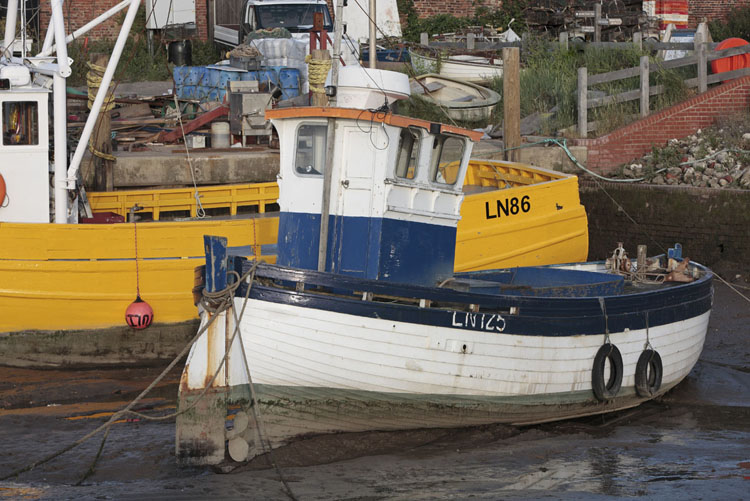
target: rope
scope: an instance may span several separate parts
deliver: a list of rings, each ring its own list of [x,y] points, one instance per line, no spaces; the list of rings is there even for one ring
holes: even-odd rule
[[[605,344],[611,344],[610,339],[610,333],[608,323],[608,315],[606,310],[606,306],[605,302],[604,297],[598,297],[599,305],[600,303],[600,308],[603,314],[605,322]]]
[[[136,271],[136,279],[137,297],[140,298],[139,279],[139,275],[138,252],[137,229],[136,219],[135,214],[133,214],[134,234],[135,259]]]
[[[202,218],[206,217],[206,212],[202,205],[201,198],[197,185],[195,177],[195,174],[189,149],[187,144],[185,131],[182,119],[182,111],[179,104],[176,93],[173,95],[179,124],[181,131],[187,159],[194,191],[194,197],[196,201],[196,215],[198,218]]]
[[[127,414],[135,415],[144,419],[156,421],[164,420],[173,418],[192,409],[201,399],[211,387],[218,376],[230,351],[226,350],[223,358],[212,378],[195,401],[188,407],[170,415],[158,417],[144,415],[132,410],[140,401],[158,385],[161,381],[188,352],[195,343],[220,315],[214,313],[189,342],[152,383],[124,408],[114,413],[106,422],[87,434],[55,452],[15,470],[8,474],[0,477],[0,482],[10,479],[44,464],[84,443],[102,431],[108,430],[115,422]],[[205,309],[219,313],[231,305],[234,292],[245,279],[253,277],[257,266],[257,261],[249,271],[224,290],[212,293],[204,292],[204,296],[219,299],[223,309],[210,309],[210,305]],[[252,283],[252,279],[249,284],[245,299],[247,301]],[[234,274],[238,276],[237,272],[229,272]]]
[[[104,72],[106,71],[106,68],[89,62],[87,64],[90,69],[87,73],[86,77],[88,90],[88,109],[92,108],[98,90],[102,82]],[[110,83],[110,88],[108,93],[105,97],[102,107],[100,111],[100,115],[111,110],[115,107],[114,92],[114,86]],[[88,150],[95,156],[108,161],[115,162],[117,158],[110,154],[97,150],[94,146],[92,137],[88,143]]]
[[[332,63],[330,58],[324,59],[314,59],[309,54],[305,57],[305,61],[308,65],[308,80],[311,91],[315,93],[325,93],[324,85]]]
[[[88,108],[91,109],[93,105],[98,90],[102,82],[104,73],[106,71],[106,67],[101,66],[88,62],[87,65],[90,69],[87,73],[86,77],[88,89]],[[113,92],[114,92],[114,85],[110,84],[110,89],[104,101],[100,113],[114,109],[115,104]]]
[[[248,359],[243,339],[241,335],[239,337],[240,347],[244,361],[244,365],[252,400],[251,411],[257,424],[258,437],[264,452],[268,453],[268,458],[278,475],[288,497],[293,501],[297,501],[297,498],[288,483],[274,457],[273,449],[269,440],[264,437],[263,429],[265,428],[260,409],[260,402],[257,396],[248,364]],[[240,320],[244,315],[245,309],[249,295],[249,286],[239,316],[234,308],[232,310],[235,326],[235,333],[240,332]],[[231,347],[234,340],[234,335],[229,345]],[[253,267],[257,267],[257,260]]]
[[[110,154],[108,154],[98,150],[94,147],[92,139],[90,139],[88,145],[88,150],[95,156],[109,161],[116,162],[116,157]]]

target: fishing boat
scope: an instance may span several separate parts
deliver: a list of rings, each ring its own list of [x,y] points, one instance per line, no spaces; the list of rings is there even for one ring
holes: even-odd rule
[[[76,213],[77,204],[69,199],[82,196],[76,173],[106,92],[98,93],[80,143],[68,163],[65,103],[65,78],[70,72],[64,43],[56,45],[57,59],[50,58],[54,41],[66,40],[64,27],[51,22],[50,34],[39,57],[5,58],[0,61],[0,126],[4,133],[0,143],[0,180],[4,192],[0,221],[0,363],[14,365],[103,364],[138,363],[170,358],[193,333],[198,319],[191,293],[195,267],[202,262],[204,250],[200,238],[203,234],[223,235],[236,253],[275,263],[280,214],[272,211],[279,196],[277,183],[201,187],[201,206],[196,199],[194,189],[151,189],[87,194],[94,212],[113,212],[122,217],[84,222]],[[478,160],[465,172],[467,196],[455,251],[457,270],[473,270],[499,266],[554,263],[585,260],[588,246],[585,211],[579,203],[577,177],[520,164]],[[106,90],[139,2],[133,0],[115,7],[129,9],[101,88]],[[126,311],[138,296],[150,305],[152,326],[138,331],[126,322]],[[495,209],[497,198],[538,199],[531,211],[498,216]],[[200,208],[226,208],[226,216],[198,217]],[[48,109],[50,77],[52,81],[54,106],[50,125]],[[54,154],[54,190],[50,190],[49,157]],[[511,247],[497,245],[510,239],[518,244]],[[149,213],[151,221],[137,215]]]
[[[412,95],[419,95],[426,100],[438,105],[445,110],[446,114],[452,119],[469,122],[488,122],[496,105],[500,100],[499,94],[492,90],[469,82],[441,76],[436,74],[426,74],[411,78],[411,87]]]
[[[268,111],[281,143],[279,240],[276,264],[265,264],[228,255],[223,239],[205,236],[206,263],[200,333],[186,362],[179,388],[179,409],[176,431],[177,459],[184,464],[215,464],[224,461],[242,461],[317,434],[473,426],[492,423],[533,424],[632,408],[673,388],[690,372],[702,351],[712,302],[711,271],[684,258],[678,245],[666,256],[647,259],[645,248],[639,248],[637,259],[630,259],[621,245],[607,262],[545,267],[527,267],[454,273],[457,226],[466,197],[462,189],[476,132],[383,113],[331,107]],[[483,207],[485,219],[498,221],[532,211],[540,201],[532,194],[520,197],[499,193]],[[230,308],[217,308],[215,298],[229,299]]]
[[[433,54],[423,53],[409,49],[410,62],[417,73],[435,73],[441,76],[477,84],[484,84],[491,83],[495,78],[502,78],[503,70],[502,58],[468,54],[458,54],[439,57]]]

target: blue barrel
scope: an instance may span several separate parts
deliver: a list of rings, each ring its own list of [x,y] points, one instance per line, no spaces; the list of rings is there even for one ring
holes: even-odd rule
[[[178,97],[185,99],[198,99],[197,94],[198,87],[193,85],[186,85],[182,87],[182,95],[178,94]]]
[[[206,68],[206,81],[204,85],[207,87],[217,87],[220,85],[220,81],[222,73],[222,71],[218,69],[214,68]]]
[[[182,67],[178,66],[173,69],[173,77],[177,86],[183,85],[189,77],[190,73],[190,67]]]
[[[300,93],[301,72],[297,68],[282,68],[278,73],[280,86],[282,90],[282,99],[289,99],[298,96]]]
[[[240,72],[232,71],[222,71],[219,79],[218,88],[222,90],[226,90],[228,86],[228,82],[232,81],[236,81],[240,80],[241,74]]]
[[[258,71],[252,70],[241,74],[240,80],[243,81],[253,81],[258,79]]]

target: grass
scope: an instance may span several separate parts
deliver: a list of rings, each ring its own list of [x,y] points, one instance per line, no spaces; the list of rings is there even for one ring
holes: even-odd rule
[[[522,55],[522,69],[520,77],[522,117],[538,112],[549,116],[542,121],[542,134],[553,136],[559,134],[573,136],[577,118],[577,73],[579,67],[586,67],[590,75],[639,66],[641,56],[650,54],[646,51],[640,50],[631,44],[619,49],[609,49],[588,47],[584,50],[570,49],[564,50],[556,43],[541,39],[533,39]],[[691,91],[685,87],[682,80],[695,77],[695,66],[673,70],[658,70],[650,75],[650,86],[663,85],[666,91],[650,98],[650,112],[657,111],[691,96]],[[600,136],[639,118],[639,100],[588,109],[588,120],[597,124],[595,133]],[[446,121],[446,117],[438,107],[424,100],[414,97],[401,106],[400,111],[417,118]],[[639,88],[639,76],[609,83],[590,86],[589,90],[602,95],[611,95]],[[503,112],[502,98],[494,112],[493,123],[501,123]],[[503,96],[503,79],[498,78],[489,86]],[[651,67],[659,66],[656,59],[650,56]],[[472,123],[460,125],[475,127],[488,125]]]
[[[638,66],[640,57],[649,54],[631,45],[621,49],[609,49],[589,47],[582,51],[573,48],[565,50],[555,43],[537,39],[525,53],[521,75],[521,115],[526,116],[535,112],[547,112],[554,109],[556,114],[546,122],[544,134],[551,135],[570,128],[577,123],[577,72],[579,67],[587,67],[589,75],[603,73]],[[651,85],[664,85],[666,90],[663,94],[653,97],[650,102],[651,112],[669,106],[687,97],[689,93],[682,82],[682,78],[690,78],[696,71],[693,67],[683,71],[663,70],[651,74]],[[597,122],[597,134],[604,134],[626,124],[639,114],[639,101],[632,101],[589,109],[588,120]],[[589,86],[590,91],[601,91],[605,96],[639,88],[639,77],[635,77],[604,84]],[[502,95],[502,77],[493,82],[493,89]],[[502,112],[502,100],[498,105],[495,115],[500,116]],[[651,65],[657,64],[652,56]]]

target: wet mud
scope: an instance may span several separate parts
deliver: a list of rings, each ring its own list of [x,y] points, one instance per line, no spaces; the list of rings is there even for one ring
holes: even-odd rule
[[[527,427],[490,426],[453,430],[428,430],[351,434],[310,438],[236,468],[180,468],[175,464],[174,422],[153,422],[133,417],[113,425],[93,474],[81,482],[102,444],[100,435],[42,466],[0,482],[0,499],[256,499],[288,499],[279,474],[298,499],[376,500],[381,499],[598,499],[628,497],[706,499],[746,499],[750,490],[750,304],[718,282],[706,346],[696,367],[681,385],[660,399],[620,413]],[[158,367],[131,369],[83,370],[32,370],[0,368],[0,477],[58,450],[104,423],[112,413],[125,405],[160,373]],[[154,416],[174,412],[180,368],[179,364],[138,408]]]

